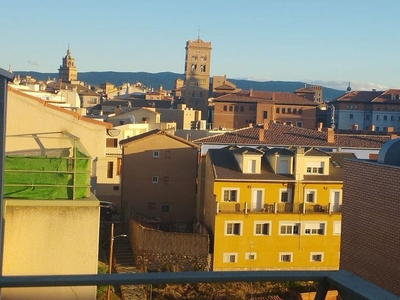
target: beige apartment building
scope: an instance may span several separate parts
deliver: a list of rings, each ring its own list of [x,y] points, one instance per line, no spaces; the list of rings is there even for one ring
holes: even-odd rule
[[[7,103],[6,142],[5,154],[7,163],[4,186],[5,211],[3,271],[3,275],[97,274],[98,261],[100,211],[98,199],[90,192],[90,183],[96,180],[92,170],[96,168],[96,158],[105,156],[106,142],[104,137],[107,130],[113,129],[111,124],[85,118],[80,115],[52,105],[47,102],[8,87]],[[59,287],[2,289],[2,299],[54,299],[54,294],[59,299],[96,299],[96,286],[87,287]]]
[[[185,69],[184,73],[185,79],[184,85],[182,89],[182,96],[185,103],[191,108],[202,111],[203,116],[207,116],[210,78],[211,47],[211,42],[205,42],[198,38],[195,41],[186,41]]]
[[[190,130],[193,129],[200,129],[201,121],[201,110],[194,110],[193,108],[189,108],[184,104],[178,104],[177,109],[167,109],[157,108],[156,110],[160,115],[162,122],[176,122],[176,129]]]
[[[119,142],[122,147],[122,181],[121,179],[123,212],[125,216],[143,217],[152,219],[160,224],[181,224],[182,228],[186,228],[192,224],[195,206],[197,169],[199,150],[199,146],[183,139],[159,130],[154,130]]]

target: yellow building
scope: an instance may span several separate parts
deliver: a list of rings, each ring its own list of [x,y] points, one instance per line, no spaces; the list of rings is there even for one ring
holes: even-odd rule
[[[342,168],[344,158],[354,158],[352,153],[327,153],[311,148],[289,148],[257,149],[246,147],[229,146],[221,149],[211,149],[203,159],[201,166],[200,180],[205,180],[200,183],[197,207],[199,208],[197,218],[206,225],[211,235],[213,259],[213,270],[281,270],[338,269],[339,263],[342,185]]]

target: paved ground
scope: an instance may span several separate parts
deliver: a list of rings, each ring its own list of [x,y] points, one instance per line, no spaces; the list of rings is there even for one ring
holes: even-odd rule
[[[117,273],[135,273],[139,271],[136,268],[134,259],[129,240],[128,238],[115,238],[114,241],[114,252],[115,262],[114,267]],[[124,285],[120,286],[121,294],[123,300],[145,300],[147,295],[143,286],[131,285]],[[122,223],[114,223],[114,236],[116,236],[127,233]]]

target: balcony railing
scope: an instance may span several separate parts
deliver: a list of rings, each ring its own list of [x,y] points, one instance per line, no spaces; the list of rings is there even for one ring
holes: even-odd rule
[[[43,287],[66,286],[90,286],[113,285],[174,284],[199,283],[251,282],[276,282],[313,281],[318,282],[315,300],[324,300],[329,289],[337,289],[343,300],[379,299],[394,300],[399,298],[383,289],[348,272],[343,270],[337,271],[252,271],[220,272],[180,272],[142,273],[120,274],[84,275],[62,275],[40,276],[4,276],[0,277],[0,288],[14,287]]]
[[[252,208],[250,202],[239,203],[235,202],[222,202],[218,204],[217,212],[220,213],[275,213],[273,214],[282,213],[300,213],[304,214],[317,213],[328,214],[341,212],[341,205],[335,206],[330,203],[323,205],[311,203],[295,203],[289,202],[283,203],[279,202],[264,204],[259,208]]]

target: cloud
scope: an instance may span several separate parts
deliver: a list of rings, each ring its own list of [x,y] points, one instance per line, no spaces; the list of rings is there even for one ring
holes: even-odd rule
[[[310,84],[321,85],[325,87],[327,87],[340,90],[346,90],[348,86],[349,82],[348,81],[336,80],[303,80],[306,82]],[[383,85],[372,83],[368,83],[355,81],[351,81],[350,84],[352,90],[362,90],[366,91],[374,89],[383,91],[384,90],[389,89],[389,87],[385,85]]]
[[[37,67],[40,65],[35,61],[27,60],[29,61],[27,61],[29,65],[36,66]]]

